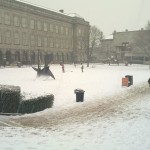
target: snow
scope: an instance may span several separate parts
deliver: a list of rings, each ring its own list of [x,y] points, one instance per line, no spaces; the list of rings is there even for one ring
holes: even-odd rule
[[[21,87],[21,93],[27,98],[51,93],[54,94],[55,99],[53,108],[47,109],[41,112],[20,116],[0,116],[0,149],[5,150],[21,150],[19,149],[32,150],[34,149],[39,150],[49,149],[54,150],[85,150],[83,149],[92,150],[90,149],[97,150],[101,149],[104,150],[150,150],[150,126],[149,128],[150,120],[150,112],[149,108],[150,104],[149,98],[150,100],[149,88],[147,81],[150,76],[149,65],[132,65],[126,66],[122,65],[118,66],[114,65],[108,66],[109,65],[93,64],[88,69],[84,63],[84,73],[81,72],[81,65],[74,66],[72,65],[65,65],[65,73],[62,73],[61,66],[59,65],[51,65],[50,68],[57,80],[43,78],[37,79],[36,76],[36,72],[30,67],[0,69],[0,84],[16,85]],[[74,90],[81,87],[85,92],[83,103],[76,103]],[[133,85],[129,87],[122,87],[121,80],[126,75],[133,75]]]

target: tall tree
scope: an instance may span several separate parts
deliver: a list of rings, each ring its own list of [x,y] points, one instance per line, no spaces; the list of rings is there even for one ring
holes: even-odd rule
[[[148,20],[146,25],[145,28],[146,30],[150,30],[150,20]]]
[[[89,66],[89,63],[91,60],[92,55],[93,51],[96,47],[100,47],[101,43],[101,39],[105,38],[104,37],[103,32],[95,26],[91,26],[90,31],[89,46],[89,48],[87,52],[87,66]]]

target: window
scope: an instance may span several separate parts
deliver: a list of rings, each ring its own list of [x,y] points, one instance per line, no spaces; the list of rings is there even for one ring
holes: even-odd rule
[[[59,27],[56,25],[55,27],[56,33],[59,33]]]
[[[31,29],[35,29],[35,22],[32,18],[32,20],[30,20],[30,27]]]
[[[2,22],[2,12],[0,12],[0,25]]]
[[[70,43],[70,48],[73,48],[73,40],[71,40]]]
[[[2,34],[0,30],[0,43],[2,43]]]
[[[14,16],[14,26],[19,26],[19,17],[18,16]]]
[[[78,49],[81,49],[81,41],[78,41]]]
[[[10,44],[11,42],[11,33],[8,29],[8,31],[6,31],[4,35],[5,35],[5,42],[6,44]]]
[[[27,33],[25,32],[23,33],[22,34],[22,44],[24,45],[28,45],[27,37]]]
[[[56,39],[56,48],[60,48],[60,39]]]
[[[65,40],[61,39],[61,48],[64,48],[64,41]]]
[[[82,43],[82,49],[85,49],[85,44],[83,40]]]
[[[10,25],[10,15],[7,13],[5,13],[4,17],[5,15],[4,20],[4,21],[6,25]]]
[[[22,19],[22,27],[25,28],[27,27],[27,20],[24,16]]]
[[[54,46],[54,41],[51,37],[50,39],[50,47],[53,48]]]
[[[65,29],[66,36],[67,35],[69,34],[69,30],[67,26]]]
[[[50,24],[50,32],[53,32],[53,24]]]
[[[38,30],[42,30],[42,23],[39,21],[37,21],[37,28]]]
[[[14,32],[14,44],[18,44],[16,45],[20,44],[19,32],[18,34],[18,32]]]
[[[44,25],[44,31],[48,31],[48,23],[45,22]]]
[[[47,37],[44,37],[43,43],[44,45],[44,47],[48,47],[48,42]]]
[[[65,33],[64,32],[64,27],[61,27],[61,34]]]
[[[78,29],[78,36],[81,36],[81,29]]]
[[[69,42],[70,41],[66,40],[66,49],[70,48],[69,47]]]
[[[36,36],[32,35],[30,37],[31,46],[35,46],[35,37]]]
[[[42,40],[41,36],[38,36],[37,39],[37,46],[40,47],[42,46]]]

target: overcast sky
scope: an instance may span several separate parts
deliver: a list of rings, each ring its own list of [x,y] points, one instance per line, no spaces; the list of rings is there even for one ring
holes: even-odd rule
[[[56,10],[64,9],[65,13],[67,14],[72,13],[76,13],[78,14],[86,20],[90,22],[90,25],[94,25],[98,27],[99,29],[103,31],[104,35],[106,36],[112,33],[114,30],[119,31],[125,31],[125,29],[128,29],[129,31],[134,30],[138,30],[145,27],[146,24],[149,19],[150,21],[150,0],[24,0],[25,1],[34,4],[46,7],[52,10]]]

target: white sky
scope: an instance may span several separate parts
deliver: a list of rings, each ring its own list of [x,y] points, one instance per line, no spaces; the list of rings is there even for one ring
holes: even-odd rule
[[[105,36],[111,34],[114,30],[119,31],[125,31],[125,29],[132,30],[138,30],[146,26],[147,21],[150,20],[149,13],[150,15],[150,0],[41,0],[25,0],[25,1],[42,6],[49,8],[53,10],[57,10],[64,9],[65,13],[69,14],[70,13],[77,13],[88,21],[89,21],[91,25],[95,25],[96,26],[103,31]],[[19,0],[22,1],[24,0]]]

